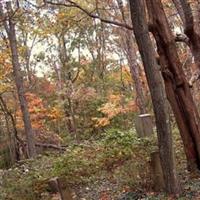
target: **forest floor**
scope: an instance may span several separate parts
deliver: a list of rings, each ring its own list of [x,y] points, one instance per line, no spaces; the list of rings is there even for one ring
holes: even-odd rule
[[[69,146],[65,153],[57,152],[46,152],[42,155],[39,155],[34,159],[23,160],[17,163],[9,169],[0,170],[0,200],[60,200],[59,194],[55,194],[49,189],[48,180],[54,177],[65,177],[75,200],[135,200],[139,199],[154,200],[159,199],[163,200],[167,199],[192,200],[196,200],[200,199],[200,176],[197,174],[189,174],[187,171],[180,140],[178,137],[175,139],[176,145],[177,169],[182,188],[182,193],[178,198],[168,197],[163,193],[157,193],[153,192],[151,178],[149,174],[149,151],[154,150],[153,146],[155,146],[154,140],[146,140],[136,139],[131,132],[125,134],[120,131],[115,131],[107,134],[107,136],[97,140],[88,142],[85,141],[79,144]]]

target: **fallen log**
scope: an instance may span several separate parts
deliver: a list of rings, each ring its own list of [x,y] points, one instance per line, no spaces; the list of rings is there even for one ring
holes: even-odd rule
[[[47,148],[52,149],[63,151],[67,150],[66,149],[65,147],[59,146],[53,144],[43,143],[36,143],[35,145],[39,147]]]

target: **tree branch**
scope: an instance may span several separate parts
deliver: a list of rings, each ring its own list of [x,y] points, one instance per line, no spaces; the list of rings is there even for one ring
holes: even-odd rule
[[[53,144],[41,143],[36,143],[35,145],[39,147],[41,147],[45,148],[59,150],[64,151],[67,149],[65,147],[59,146]]]
[[[133,30],[132,26],[128,25],[129,24],[122,23],[118,21],[115,21],[103,18],[102,17],[92,13],[92,12],[89,11],[84,8],[78,4],[70,0],[66,0],[66,3],[56,3],[51,1],[45,0],[44,0],[44,4],[45,3],[53,5],[68,7],[72,7],[76,8],[80,10],[86,14],[90,17],[94,19],[99,19],[101,22],[110,24],[121,27],[131,30]],[[70,4],[65,4],[68,3]]]

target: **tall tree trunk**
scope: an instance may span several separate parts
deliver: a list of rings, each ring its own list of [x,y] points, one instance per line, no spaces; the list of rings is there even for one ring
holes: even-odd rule
[[[172,143],[172,139],[169,121],[169,117],[167,111],[166,99],[164,93],[161,76],[156,61],[154,48],[151,41],[148,31],[148,27],[145,12],[144,0],[129,0],[130,4],[131,15],[134,32],[135,36],[142,59],[152,99],[153,106],[155,115],[158,139],[161,162],[165,183],[166,188],[166,192],[176,194],[174,193],[179,193],[180,189],[176,174],[174,157],[173,152]]]
[[[11,51],[12,64],[13,68],[14,76],[17,89],[22,115],[24,124],[25,132],[27,138],[28,154],[29,157],[34,157],[36,154],[35,143],[34,136],[31,124],[30,115],[28,109],[27,101],[25,97],[25,94],[23,82],[23,78],[21,72],[21,68],[20,66],[18,52],[16,34],[15,29],[15,25],[12,18],[13,18],[13,13],[12,9],[11,2],[7,2],[6,5],[9,17],[8,20],[8,24],[5,20],[4,22],[4,26],[7,33],[10,45]],[[3,11],[2,4],[0,4],[1,10],[0,8],[1,16],[4,16]]]
[[[126,50],[126,54],[128,62],[128,64],[130,68],[131,75],[135,85],[137,99],[136,100],[137,104],[139,108],[140,114],[143,114],[147,112],[145,104],[145,98],[144,96],[142,84],[140,79],[139,70],[139,66],[137,63],[136,58],[136,54],[134,50],[135,49],[134,44],[132,33],[128,30],[126,30],[124,37]]]
[[[160,63],[166,86],[166,90],[168,98],[170,102],[176,118],[177,123],[179,127],[183,142],[185,151],[187,157],[188,163],[188,167],[194,170],[200,167],[200,121],[196,106],[194,103],[190,90],[189,85],[185,77],[180,60],[179,59],[177,51],[174,37],[170,28],[160,0],[146,0],[149,14],[150,21],[150,28],[156,40],[158,53],[160,57]]]
[[[139,109],[140,114],[148,113],[147,112],[145,100],[142,84],[139,73],[140,71],[139,65],[137,63],[137,58],[135,50],[136,49],[135,47],[133,35],[133,32],[127,29],[122,29],[120,34],[122,41],[123,44],[122,44],[128,61],[128,63],[133,81],[135,86],[136,94],[136,102]],[[127,23],[127,21],[125,17],[124,10],[123,2],[121,0],[117,0],[118,6],[120,9],[120,10],[122,17],[124,23]]]
[[[193,15],[192,10],[188,1],[184,0],[180,0],[180,1],[184,15],[185,21],[184,25],[185,31],[185,33],[189,39],[189,45],[192,53],[194,57],[195,63],[197,66],[200,71],[200,29],[199,24],[199,13],[198,13],[200,10],[199,8],[194,8],[197,9],[195,18]]]
[[[75,110],[73,100],[71,97],[71,95],[73,92],[73,86],[72,75],[70,69],[67,68],[67,63],[69,60],[67,54],[66,44],[65,39],[65,34],[63,31],[58,39],[59,41],[59,55],[62,67],[61,73],[62,73],[62,69],[66,74],[65,76],[64,74],[64,81],[67,88],[67,90],[66,94],[61,96],[61,98],[64,102],[65,100],[64,107],[65,111],[64,111],[67,121],[68,130],[71,134],[72,132],[77,139],[77,126],[75,116]],[[63,87],[63,84],[60,85]],[[61,79],[62,77],[60,73]],[[65,88],[60,88],[63,89]],[[65,72],[66,71],[68,72]]]

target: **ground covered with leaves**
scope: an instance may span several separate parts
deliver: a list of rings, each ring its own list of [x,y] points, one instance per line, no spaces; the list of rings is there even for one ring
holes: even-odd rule
[[[0,199],[17,200],[46,200],[50,199],[54,200],[59,199],[59,194],[53,194],[49,187],[48,182],[52,177],[65,177],[69,186],[73,193],[75,199],[80,200],[110,200],[143,199],[169,199],[164,193],[157,193],[153,192],[149,166],[149,157],[151,152],[156,150],[156,141],[154,137],[147,139],[141,139],[137,137],[133,130],[124,132],[119,130],[114,129],[106,132],[97,138],[77,143],[71,142],[64,153],[58,152],[47,152],[42,155],[38,155],[36,159],[32,160],[22,160],[9,169],[0,171]],[[186,169],[184,155],[181,146],[180,138],[175,134],[177,164],[178,168],[178,172],[183,190],[182,195],[177,199],[200,199],[200,177],[196,174],[189,174]]]

